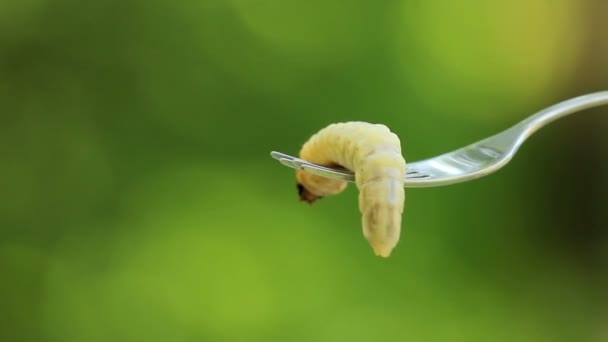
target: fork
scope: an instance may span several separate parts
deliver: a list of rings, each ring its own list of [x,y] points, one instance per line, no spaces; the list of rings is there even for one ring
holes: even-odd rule
[[[404,187],[434,187],[459,183],[479,178],[495,172],[507,164],[517,152],[519,148],[530,136],[541,128],[558,119],[577,112],[590,108],[608,104],[608,91],[601,91],[567,100],[547,108],[525,119],[509,129],[490,137],[451,152],[428,159],[407,164],[407,172]],[[354,182],[356,175],[348,169],[332,168],[312,163],[280,152],[272,151],[271,156],[286,166],[320,176],[332,179]]]

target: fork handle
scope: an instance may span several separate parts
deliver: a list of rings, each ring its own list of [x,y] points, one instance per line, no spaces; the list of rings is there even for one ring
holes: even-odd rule
[[[608,91],[601,91],[581,96],[571,99],[562,102],[542,110],[519,123],[517,126],[523,126],[527,136],[530,136],[541,128],[554,121],[565,116],[587,109],[608,104]]]

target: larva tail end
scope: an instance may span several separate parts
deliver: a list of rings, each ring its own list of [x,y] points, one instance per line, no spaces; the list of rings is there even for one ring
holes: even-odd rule
[[[398,243],[400,235],[401,225],[401,211],[400,206],[388,205],[377,203],[365,209],[362,219],[363,223],[363,233],[373,249],[375,254],[382,257],[389,257],[392,251]]]
[[[324,197],[315,195],[306,189],[302,184],[298,183],[297,186],[299,196],[301,201],[308,202],[306,203],[312,204],[317,200],[318,200]]]
[[[383,245],[379,246],[375,246],[373,247],[375,255],[378,256],[382,257],[387,258],[389,257],[392,251],[392,247],[391,249],[390,247]]]

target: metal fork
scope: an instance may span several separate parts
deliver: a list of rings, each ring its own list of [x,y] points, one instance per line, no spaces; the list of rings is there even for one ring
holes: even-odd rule
[[[475,143],[451,152],[428,159],[407,164],[407,172],[404,187],[430,187],[441,186],[464,182],[491,174],[501,168],[509,162],[527,138],[547,124],[565,116],[590,108],[608,104],[608,91],[601,91],[567,100],[545,109],[531,116],[512,127],[500,133]],[[351,182],[355,182],[355,175],[351,170],[331,168],[316,164],[280,152],[272,151],[271,156],[280,161],[283,165],[328,178]]]

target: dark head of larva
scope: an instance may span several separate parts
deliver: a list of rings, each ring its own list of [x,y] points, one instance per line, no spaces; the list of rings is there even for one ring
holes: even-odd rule
[[[304,201],[310,204],[314,203],[317,200],[322,198],[323,197],[319,196],[313,194],[306,189],[302,184],[298,183],[297,186],[299,196],[301,201]]]

